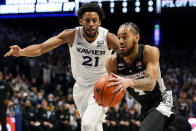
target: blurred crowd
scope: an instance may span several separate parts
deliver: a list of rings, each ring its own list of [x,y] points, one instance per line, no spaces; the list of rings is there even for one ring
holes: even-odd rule
[[[58,131],[62,130],[69,131],[79,131],[80,129],[81,122],[79,114],[74,104],[72,93],[74,81],[71,71],[68,47],[66,44],[44,55],[34,58],[21,57],[17,58],[12,57],[4,58],[3,55],[9,50],[9,46],[12,45],[17,44],[22,47],[25,47],[33,43],[40,43],[47,39],[48,37],[57,34],[52,32],[45,35],[37,29],[26,30],[20,27],[12,28],[4,24],[0,24],[0,70],[3,72],[4,78],[11,86],[14,91],[14,95],[8,104],[7,115],[10,116],[22,115],[23,130],[28,131],[40,130],[41,131],[52,131],[54,130]],[[178,107],[178,116],[189,117],[196,117],[196,72],[194,68],[196,56],[196,51],[192,48],[193,44],[191,42],[186,44],[191,46],[182,46],[177,43],[163,44],[159,47],[161,55],[160,64],[162,76],[165,82],[165,86],[173,91],[177,95],[178,99],[177,105]],[[140,109],[140,104],[135,101],[130,95],[126,93],[124,98],[120,104],[109,109],[104,126],[104,131],[138,131],[141,122]]]

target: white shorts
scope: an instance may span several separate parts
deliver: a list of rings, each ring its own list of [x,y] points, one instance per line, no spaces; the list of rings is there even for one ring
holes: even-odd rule
[[[97,123],[99,122],[103,122],[106,116],[105,114],[107,111],[107,107],[103,107],[98,105],[95,101],[94,96],[94,87],[80,87],[76,82],[73,89],[73,96],[76,106],[79,111],[81,119],[82,119],[82,124],[85,121],[93,122]]]

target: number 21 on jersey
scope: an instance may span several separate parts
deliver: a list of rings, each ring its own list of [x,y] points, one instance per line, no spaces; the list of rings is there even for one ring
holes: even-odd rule
[[[83,56],[83,60],[84,60],[82,63],[82,65],[88,66],[92,66],[97,67],[99,63],[99,57],[92,58],[89,56]],[[94,59],[95,59],[95,60],[94,61]]]

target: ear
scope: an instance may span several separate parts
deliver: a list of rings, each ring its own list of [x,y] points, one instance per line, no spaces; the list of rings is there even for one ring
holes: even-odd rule
[[[82,19],[80,19],[79,22],[80,25],[82,25]]]
[[[140,38],[139,32],[137,35],[136,33],[136,37],[135,37],[138,42]]]

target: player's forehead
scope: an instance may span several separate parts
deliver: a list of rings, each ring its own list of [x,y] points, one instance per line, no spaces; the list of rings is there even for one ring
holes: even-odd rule
[[[117,35],[120,36],[129,35],[131,32],[128,27],[124,26],[122,28],[121,26],[118,30]]]
[[[97,12],[86,12],[82,15],[82,19],[99,19],[99,16]]]

